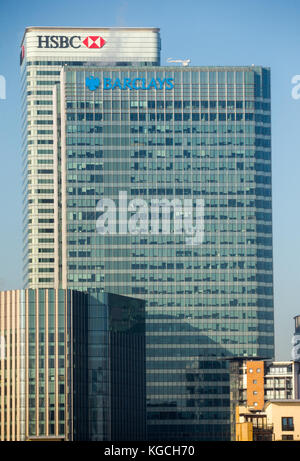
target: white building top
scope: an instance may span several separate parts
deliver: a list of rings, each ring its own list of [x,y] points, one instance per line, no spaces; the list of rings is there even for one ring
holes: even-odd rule
[[[114,28],[106,27],[102,28],[66,27],[28,27],[25,31],[21,45],[24,56],[29,60],[45,60],[51,56],[51,58],[56,57],[60,60],[66,59],[67,60],[77,59],[108,62],[144,62],[159,63],[160,59],[160,37],[158,28]]]

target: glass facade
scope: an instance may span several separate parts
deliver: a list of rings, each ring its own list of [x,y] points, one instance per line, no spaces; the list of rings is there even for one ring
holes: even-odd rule
[[[73,387],[72,391],[73,399],[73,440],[108,441],[145,440],[146,436],[145,332],[145,316],[144,301],[108,293],[95,292],[91,295],[86,295],[88,302],[86,310],[79,304],[73,309],[73,324],[72,328],[73,342]]]
[[[22,120],[23,224],[23,288],[56,287],[54,274],[55,250],[55,208],[54,204],[55,186],[55,160],[53,152],[53,146],[55,142],[55,129],[53,125],[53,86],[59,82],[61,69],[64,65],[89,66],[93,65],[114,66],[148,66],[160,64],[160,46],[159,29],[154,28],[71,28],[31,27],[26,29],[23,40],[20,63],[21,69],[21,104]],[[104,35],[106,43],[103,49],[88,48],[83,44],[78,48],[67,47],[63,48],[41,47],[40,42],[45,46],[50,37],[56,34],[71,37],[75,35],[78,43],[78,35],[82,40],[89,35]]]
[[[57,230],[58,254],[56,276],[64,286],[78,290],[94,290],[101,286],[105,291],[141,298],[147,300],[147,381],[148,433],[150,439],[213,440],[230,438],[229,374],[227,358],[234,356],[274,358],[273,303],[270,71],[266,68],[252,67],[157,67],[127,69],[114,67],[64,68],[58,87],[56,122],[58,129],[57,143],[54,147],[58,161],[58,200],[61,217]],[[154,199],[204,199],[204,239],[200,245],[188,245],[185,236],[170,232],[153,234],[142,228],[137,234],[122,233],[99,235],[95,229],[100,213],[96,209],[99,199],[108,198],[118,204],[120,190],[127,193],[128,201],[139,198],[149,203]],[[122,84],[117,84],[114,89],[104,89],[104,82],[117,80],[143,82],[170,80],[175,84],[172,88],[153,84],[149,89],[122,88]],[[100,87],[92,92],[86,85],[86,78],[99,78]],[[123,223],[117,218],[117,229],[121,229]]]
[[[145,318],[144,301],[127,297],[98,292],[91,295],[73,290],[53,289],[29,289],[0,293],[0,323],[1,345],[0,368],[0,440],[5,441],[36,440],[130,440],[131,435],[136,440],[146,440],[145,357]]]

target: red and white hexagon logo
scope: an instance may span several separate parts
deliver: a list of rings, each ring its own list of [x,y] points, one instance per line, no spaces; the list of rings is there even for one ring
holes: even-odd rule
[[[106,41],[100,36],[88,36],[83,42],[84,45],[88,48],[94,49],[97,48],[101,48],[105,45]]]

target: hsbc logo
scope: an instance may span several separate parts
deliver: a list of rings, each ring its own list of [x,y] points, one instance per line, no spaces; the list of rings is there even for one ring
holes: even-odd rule
[[[106,41],[100,36],[88,36],[83,42],[84,45],[88,48],[101,48],[105,45]]]
[[[38,36],[38,48],[51,48],[51,49],[55,48],[64,49],[71,48],[76,49],[80,48],[84,46],[90,49],[100,49],[105,45],[106,41],[100,36],[88,36],[83,38],[80,36],[70,36],[72,37],[64,36],[52,36],[46,35],[44,36]]]

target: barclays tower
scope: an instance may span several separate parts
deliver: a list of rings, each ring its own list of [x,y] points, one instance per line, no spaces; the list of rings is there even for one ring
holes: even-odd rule
[[[99,290],[146,300],[146,367],[148,436],[150,440],[227,440],[230,436],[230,418],[228,359],[238,356],[273,358],[274,351],[271,160],[270,70],[261,66],[221,67],[159,66],[159,39],[157,30],[126,29],[127,39],[117,40],[113,29],[104,29],[87,37],[69,30],[52,32],[47,39],[41,31],[28,31],[27,43],[39,56],[30,58],[23,49],[24,82],[30,81],[33,94],[27,96],[31,120],[26,132],[25,205],[24,259],[25,279],[30,287],[51,287],[93,292]],[[80,55],[82,43],[94,53],[91,59]],[[139,35],[139,48],[136,55],[129,48]],[[120,44],[106,54],[110,41]],[[113,52],[123,56],[114,59]]]

